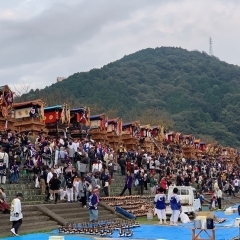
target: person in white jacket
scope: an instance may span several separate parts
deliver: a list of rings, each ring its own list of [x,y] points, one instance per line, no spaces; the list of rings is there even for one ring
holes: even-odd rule
[[[22,197],[23,199],[23,194],[21,193],[17,193],[16,197],[11,203],[10,216],[10,220],[12,223],[12,227],[10,231],[12,232],[14,236],[19,236],[18,234],[18,230],[22,224],[23,214],[22,215],[21,201]]]

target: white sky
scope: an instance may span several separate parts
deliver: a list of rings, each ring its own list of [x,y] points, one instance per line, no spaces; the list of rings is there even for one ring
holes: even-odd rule
[[[11,86],[30,82],[33,88],[42,88],[55,82],[58,76],[67,77],[77,72],[87,71],[93,68],[99,68],[108,63],[121,58],[126,55],[148,47],[174,46],[194,50],[209,52],[209,37],[212,37],[214,55],[222,60],[233,64],[240,65],[240,49],[238,45],[240,38],[239,26],[240,22],[240,1],[235,0],[114,0],[0,0],[0,85],[8,84]]]

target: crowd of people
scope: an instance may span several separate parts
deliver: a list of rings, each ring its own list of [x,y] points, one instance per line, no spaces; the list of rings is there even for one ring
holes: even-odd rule
[[[118,195],[123,195],[127,189],[130,195],[132,194],[132,188],[137,188],[138,194],[142,195],[146,189],[150,195],[155,195],[158,188],[162,188],[164,193],[166,193],[170,185],[181,186],[192,186],[198,191],[200,196],[206,193],[213,193],[217,203],[221,209],[221,203],[218,201],[221,195],[219,190],[226,194],[233,196],[239,191],[240,182],[239,178],[240,170],[237,164],[224,162],[220,155],[212,160],[206,155],[201,158],[183,158],[180,145],[174,150],[167,143],[163,152],[149,153],[140,148],[132,149],[126,149],[122,144],[116,152],[110,146],[87,139],[81,139],[64,138],[64,136],[57,137],[46,136],[41,132],[36,137],[30,132],[20,133],[8,131],[0,137],[0,184],[4,185],[8,181],[12,184],[17,184],[20,180],[20,170],[29,181],[34,181],[36,188],[41,188],[42,195],[46,195],[45,201],[53,200],[56,204],[59,199],[62,200],[66,199],[67,202],[82,201],[82,207],[86,207],[89,198],[95,189],[101,189],[105,196],[109,196],[110,185],[114,178],[114,173],[119,165],[121,171],[121,175],[125,176],[125,185],[122,191]]]
[[[141,150],[137,151],[130,151],[120,154],[119,160],[122,176],[127,172],[126,183],[124,190],[129,189],[129,193],[131,194],[131,185],[137,186],[139,194],[143,194],[144,189],[149,190],[151,195],[155,194],[157,188],[161,187],[164,191],[166,193],[170,185],[179,186],[193,186],[200,194],[209,193],[216,193],[219,189],[229,196],[233,196],[239,191],[240,181],[239,177],[240,169],[237,163],[225,163],[220,155],[214,159],[211,159],[206,155],[199,159],[196,158],[188,159],[181,156],[181,149],[178,149],[177,153],[172,148],[166,147],[166,153],[157,153],[153,154],[147,153]]]
[[[70,203],[76,201],[81,201],[83,208],[87,206],[88,199],[96,188],[101,188],[105,196],[109,196],[109,187],[113,178],[113,174],[117,166],[116,161],[116,154],[111,148],[106,145],[85,139],[84,140],[60,137],[58,138],[47,136],[41,133],[35,138],[31,132],[20,134],[9,131],[6,134],[1,136],[0,143],[0,184],[4,185],[8,182],[11,184],[18,184],[22,177],[26,178],[28,182],[34,182],[35,188],[40,188],[42,195],[46,195],[45,201],[54,200],[55,204],[59,200],[65,200]]]

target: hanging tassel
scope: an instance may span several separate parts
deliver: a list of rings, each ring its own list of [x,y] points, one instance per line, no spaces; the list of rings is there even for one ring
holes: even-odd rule
[[[6,120],[5,125],[4,129],[5,128],[6,131],[8,127],[8,120]]]

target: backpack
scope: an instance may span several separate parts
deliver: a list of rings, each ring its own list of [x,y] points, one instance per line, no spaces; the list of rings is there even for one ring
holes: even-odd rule
[[[136,177],[134,184],[136,186],[140,185],[139,184],[139,181]]]
[[[67,188],[72,188],[73,187],[72,178],[67,178],[66,184],[67,186]]]
[[[5,151],[3,155],[1,159],[0,157],[0,161],[3,162],[4,162],[5,153]]]

